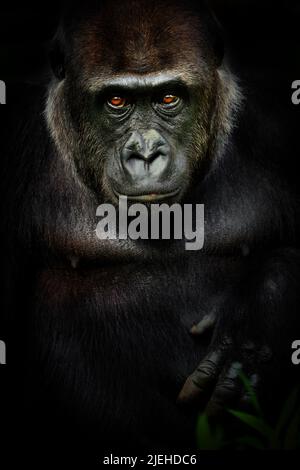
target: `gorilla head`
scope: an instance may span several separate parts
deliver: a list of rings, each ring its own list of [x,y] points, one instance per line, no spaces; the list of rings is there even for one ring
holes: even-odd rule
[[[100,199],[116,202],[119,195],[126,195],[129,199],[142,201],[179,200],[200,176],[224,143],[232,125],[233,111],[238,102],[238,89],[232,77],[222,66],[222,50],[216,25],[207,10],[202,6],[195,8],[191,2],[176,0],[165,0],[158,2],[146,0],[119,0],[112,2],[93,2],[88,8],[72,7],[72,16],[67,12],[55,40],[52,55],[52,63],[55,76],[51,84],[47,108],[47,120],[58,150],[64,158],[74,160],[79,177]]]

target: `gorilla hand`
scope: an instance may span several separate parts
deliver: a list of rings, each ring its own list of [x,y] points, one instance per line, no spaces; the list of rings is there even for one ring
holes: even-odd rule
[[[258,385],[261,381],[260,372],[272,356],[269,346],[252,341],[245,340],[245,335],[239,340],[239,334],[229,334],[223,322],[217,320],[215,314],[210,314],[205,316],[198,324],[192,327],[191,332],[194,335],[201,336],[210,329],[214,328],[212,340],[207,355],[201,362],[197,368],[187,379],[178,397],[178,403],[201,402],[205,407],[205,412],[210,415],[214,415],[218,414],[224,410],[224,408],[233,406],[246,407],[250,400],[250,396],[244,388],[240,376],[241,369],[250,380],[253,390],[256,390]]]

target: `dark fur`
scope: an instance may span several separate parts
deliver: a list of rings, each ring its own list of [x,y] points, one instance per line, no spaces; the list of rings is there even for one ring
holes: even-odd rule
[[[299,267],[296,245],[297,211],[295,199],[273,161],[283,150],[274,146],[272,124],[261,136],[256,107],[244,97],[232,106],[223,104],[230,95],[216,74],[220,63],[218,40],[208,14],[198,16],[186,7],[183,14],[178,1],[173,11],[171,2],[148,2],[145,11],[143,2],[122,1],[116,10],[78,15],[81,19],[66,20],[56,39],[52,56],[56,78],[52,77],[52,89],[66,76],[65,104],[56,101],[57,111],[52,121],[52,128],[69,138],[57,148],[45,122],[45,92],[35,94],[35,105],[29,102],[29,123],[18,136],[18,145],[13,150],[7,176],[9,216],[7,249],[13,251],[9,263],[19,287],[13,286],[13,296],[22,292],[22,313],[19,299],[9,299],[9,311],[21,316],[29,334],[26,385],[29,408],[42,428],[62,435],[66,430],[72,437],[91,434],[101,447],[128,443],[158,448],[165,445],[192,445],[196,414],[176,404],[176,398],[186,378],[195,368],[209,348],[210,337],[199,340],[190,336],[189,328],[211,310],[217,310],[219,318],[213,344],[221,344],[226,335],[233,336],[234,344],[226,362],[239,361],[245,363],[245,373],[261,373],[261,390],[277,400],[290,382],[290,347],[300,321],[297,314]],[[191,132],[183,135],[189,144],[189,171],[186,176],[181,202],[204,202],[206,211],[205,248],[199,253],[185,252],[181,243],[136,243],[100,242],[94,237],[96,205],[112,199],[104,174],[104,154],[110,150],[109,134],[100,136],[100,148],[87,129],[86,101],[79,87],[92,75],[106,79],[121,71],[146,74],[168,66],[187,64],[187,58],[193,68],[196,63],[203,86]],[[270,346],[273,352],[272,361],[266,365],[243,357],[242,348],[249,341]],[[78,144],[82,152],[74,151],[74,161],[62,154],[61,149],[74,149]],[[127,6],[133,8],[129,23],[115,21],[129,16]],[[64,133],[62,119],[66,119],[70,133]],[[82,137],[80,142],[73,141],[74,130]],[[168,15],[172,16],[169,26],[165,28]]]

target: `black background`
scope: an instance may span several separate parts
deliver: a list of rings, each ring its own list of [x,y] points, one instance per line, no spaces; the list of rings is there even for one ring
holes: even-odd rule
[[[294,153],[287,158],[283,155],[282,166],[292,185],[298,187],[299,130],[300,106],[293,106],[291,100],[291,85],[294,80],[300,80],[300,2],[296,0],[276,2],[269,0],[211,0],[210,2],[223,28],[234,69],[241,80],[241,84],[248,94],[254,93],[259,97],[261,104],[267,108],[282,121],[282,131],[290,146],[294,147]],[[27,84],[42,84],[46,81],[48,67],[47,50],[58,21],[60,9],[60,1],[34,3],[24,2],[20,6],[13,2],[6,2],[0,6],[0,80],[5,80],[7,87],[7,106],[0,106],[0,140],[9,138],[6,127],[7,116],[14,117],[20,88]],[[10,369],[10,351],[8,342],[7,347],[7,366],[0,366],[0,378],[2,382],[0,386],[0,428],[6,434],[6,424],[1,419],[6,413],[9,421],[17,419],[14,410],[18,408],[18,404],[11,401],[11,391],[8,387],[8,379],[13,379],[14,388],[13,399],[18,399],[18,377],[14,377],[14,371]],[[19,450],[12,445],[10,450],[11,462],[21,456],[17,454]],[[14,421],[7,434],[11,437],[11,427],[18,435],[20,422]],[[0,321],[0,339],[6,340],[4,331]],[[202,468],[208,468],[215,462],[206,457],[207,465]],[[277,460],[280,455],[276,455],[271,458]],[[240,468],[244,467],[246,463],[241,463]],[[22,430],[26,428],[22,422]],[[2,165],[0,152],[0,166]]]
[[[268,73],[272,81],[285,80],[295,80],[295,75],[300,67],[300,56],[299,52],[300,40],[299,30],[300,14],[300,4],[297,0],[281,1],[276,2],[271,0],[210,0],[208,1],[222,25],[226,36],[230,41],[240,67],[247,76],[250,71],[256,79],[264,79]],[[14,2],[2,2],[0,9],[1,26],[0,31],[0,73],[1,79],[14,82],[24,81],[35,82],[41,79],[41,74],[45,65],[45,52],[47,44],[55,30],[62,2],[53,1],[51,2],[23,2],[19,5]]]

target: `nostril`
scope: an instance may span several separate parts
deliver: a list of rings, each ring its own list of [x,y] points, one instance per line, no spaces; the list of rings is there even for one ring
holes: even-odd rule
[[[129,148],[126,145],[121,154],[121,158],[123,169],[127,175],[134,179],[154,178],[156,179],[160,177],[166,170],[170,162],[170,156],[167,148],[157,147],[151,151],[147,149],[141,151],[138,149]]]
[[[131,152],[128,154],[127,161],[134,160],[146,160],[144,156],[143,155],[136,152]]]
[[[141,160],[148,164],[150,164],[160,157],[163,157],[165,154],[159,150],[156,151],[148,154],[144,154],[136,152],[129,152],[126,159],[128,162],[134,160]]]
[[[158,150],[157,151],[151,154],[147,157],[147,161],[151,164],[153,162],[158,158],[162,156],[163,156],[162,152]]]

